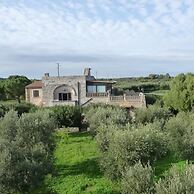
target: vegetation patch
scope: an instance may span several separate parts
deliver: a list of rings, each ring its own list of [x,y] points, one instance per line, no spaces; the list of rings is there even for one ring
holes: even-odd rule
[[[103,194],[120,193],[119,190],[120,189],[118,183],[112,182],[103,176],[100,170],[98,163],[99,155],[97,151],[96,143],[89,133],[73,133],[68,135],[65,131],[57,132],[56,137],[57,146],[55,152],[55,171],[52,175],[48,175],[45,180],[45,185],[50,191],[55,192],[61,194],[69,193],[70,194],[90,193],[97,194]],[[43,189],[35,192],[44,193],[45,188],[41,188]]]

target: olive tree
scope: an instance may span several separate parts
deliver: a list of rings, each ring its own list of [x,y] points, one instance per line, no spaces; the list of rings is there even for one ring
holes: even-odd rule
[[[194,178],[194,166],[191,164],[186,164],[181,170],[180,167],[176,166],[173,166],[169,171],[164,174],[163,178],[160,179],[155,185],[155,193],[158,194],[167,194],[171,193],[182,194],[194,194],[194,186],[193,182]]]
[[[121,126],[122,126],[126,124],[130,121],[130,117],[127,111],[126,110],[119,107],[115,107],[106,105],[101,105],[99,106],[92,106],[86,111],[85,116],[89,125],[90,131],[93,135],[96,135],[98,131],[98,130],[102,124],[106,126],[112,125]]]
[[[53,159],[52,154],[54,148],[53,135],[53,131],[55,127],[55,121],[50,115],[48,111],[24,114],[19,118],[18,117],[16,112],[12,111],[6,114],[4,118],[1,118],[0,123],[0,159],[0,193],[22,193],[29,192],[35,187],[41,184],[44,176],[46,174],[52,169],[52,163]]]
[[[151,166],[149,164],[147,165],[142,165],[141,162],[137,162],[134,166],[131,166],[128,168],[126,170],[122,175],[121,185],[123,194],[149,194],[153,193],[154,187],[154,173]]]
[[[169,150],[168,145],[168,139],[165,133],[157,129],[158,126],[154,124],[150,124],[145,126],[140,126],[129,129],[123,130],[116,130],[110,137],[108,149],[102,155],[101,162],[101,166],[106,175],[112,179],[116,179],[120,177],[123,171],[129,166],[133,165],[140,160],[144,164],[150,163],[151,165],[155,161],[167,155]]]
[[[171,149],[175,155],[177,157],[181,159],[187,159],[189,160],[194,159],[194,114],[192,113],[186,113],[182,112],[177,115],[177,116],[172,118],[166,123],[165,128],[165,129],[168,134],[170,141]]]

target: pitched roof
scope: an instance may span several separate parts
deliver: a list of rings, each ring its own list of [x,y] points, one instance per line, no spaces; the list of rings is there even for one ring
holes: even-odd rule
[[[34,81],[34,82],[30,84],[25,87],[27,89],[37,89],[42,88],[43,84],[42,81]]]

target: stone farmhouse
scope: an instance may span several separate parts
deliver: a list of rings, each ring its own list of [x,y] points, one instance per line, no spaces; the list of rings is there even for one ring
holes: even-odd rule
[[[45,74],[41,81],[36,81],[31,84],[26,86],[25,90],[26,96],[26,101],[39,106],[48,107],[58,105],[70,105],[74,106],[76,105],[85,106],[92,103],[104,103],[113,105],[117,105],[128,108],[136,108],[145,107],[146,105],[145,95],[142,93],[130,92],[121,96],[115,96],[113,90],[113,86],[115,83],[115,81],[104,81],[95,79],[95,77],[91,75],[91,68],[86,68],[83,75],[75,76],[59,76],[53,77],[49,76],[49,73],[45,73]]]

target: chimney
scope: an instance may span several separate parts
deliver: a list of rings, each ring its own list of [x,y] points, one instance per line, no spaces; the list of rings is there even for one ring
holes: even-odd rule
[[[91,76],[91,68],[85,68],[84,71],[84,75],[87,76]]]
[[[49,73],[46,73],[44,74],[47,79],[49,77]]]

